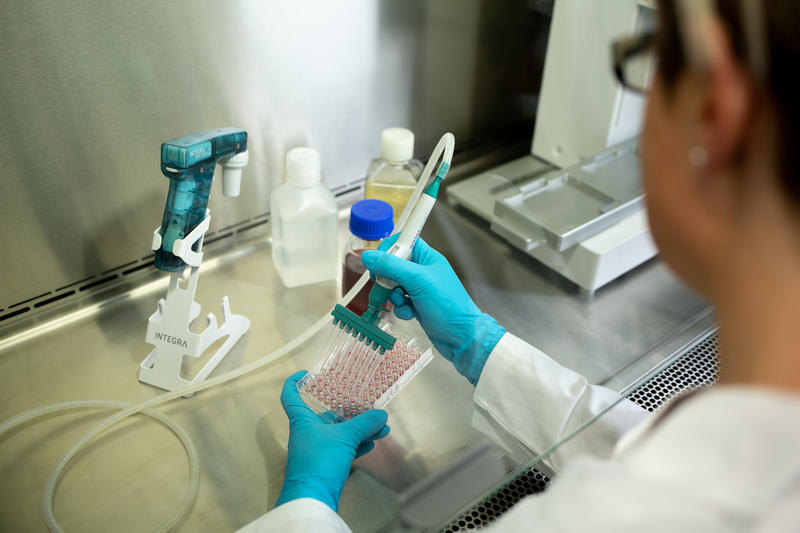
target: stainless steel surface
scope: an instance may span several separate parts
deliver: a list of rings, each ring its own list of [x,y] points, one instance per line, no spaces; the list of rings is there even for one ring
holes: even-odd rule
[[[645,263],[601,289],[593,297],[581,295],[575,285],[493,235],[486,222],[462,209],[447,208],[434,211],[422,235],[436,244],[448,258],[473,298],[484,311],[496,317],[507,330],[535,345],[566,366],[580,371],[593,382],[606,381],[637,359],[674,337],[675,333],[708,316],[708,305],[675,278],[657,258]]]
[[[495,316],[510,331],[536,344],[562,363],[587,375],[593,381],[604,381],[633,364],[701,314],[706,305],[674,279],[658,261],[649,262],[597,292],[591,300],[577,295],[575,288],[492,235],[484,221],[442,203],[432,213],[422,236],[447,255],[478,305]],[[136,381],[137,367],[151,349],[144,341],[145,323],[165,289],[166,277],[153,269],[144,269],[138,278],[51,308],[13,326],[14,336],[0,328],[0,421],[36,406],[73,399],[102,398],[135,401],[151,398],[159,392]],[[168,404],[163,410],[187,428],[199,448],[202,469],[199,499],[181,531],[228,531],[247,523],[272,507],[282,482],[288,429],[278,398],[283,379],[298,368],[308,368],[317,358],[314,342],[259,372],[226,386]],[[479,442],[481,436],[470,427],[472,387],[439,356],[389,406],[392,434],[358,462],[344,492],[340,512],[356,531],[373,531],[393,522],[397,495],[430,473],[439,470]],[[122,425],[90,446],[72,465],[57,492],[56,513],[67,531],[140,531],[155,527],[179,506],[189,471],[179,445],[163,428],[137,420]],[[217,373],[251,360],[284,343],[330,309],[338,293],[334,282],[286,290],[272,267],[264,225],[236,237],[209,244],[197,295],[205,312],[219,312],[219,299],[227,293],[234,311],[250,317],[253,326],[246,339],[221,366]],[[51,468],[74,441],[107,413],[88,412],[51,419],[22,429],[0,441],[0,531],[44,530],[40,507],[43,486]]]
[[[463,508],[465,502],[473,501],[494,488],[506,478],[509,468],[504,462],[502,457],[498,457],[493,445],[487,440],[474,448],[469,452],[443,469],[431,475],[412,487],[402,495],[398,512],[398,521],[412,529],[429,531],[449,519]]]
[[[10,306],[149,256],[150,233],[160,222],[168,185],[158,168],[160,142],[195,131],[234,124],[249,130],[251,162],[245,172],[240,199],[223,198],[216,184],[211,196],[212,226],[209,238],[234,224],[267,213],[269,192],[281,179],[285,151],[305,143],[321,151],[326,184],[340,191],[363,179],[369,159],[379,152],[380,130],[391,125],[406,125],[417,133],[416,154],[426,155],[443,131],[454,131],[461,148],[505,136],[530,138],[552,2],[493,2],[488,0],[392,1],[354,0],[343,4],[321,0],[214,2],[207,0],[66,3],[49,0],[4,3],[0,25],[0,101],[0,159],[4,172],[0,194],[0,267],[0,317],[14,311]]]
[[[650,350],[644,353],[635,361],[625,368],[621,369],[612,376],[599,382],[603,385],[626,394],[648,381],[651,377],[665,368],[675,360],[694,348],[696,344],[714,334],[718,328],[715,315],[710,307],[698,313],[694,318],[675,330]]]

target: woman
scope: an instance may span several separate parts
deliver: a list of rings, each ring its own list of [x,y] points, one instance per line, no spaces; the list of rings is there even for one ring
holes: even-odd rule
[[[677,274],[715,305],[719,321],[722,359],[720,384],[708,391],[679,398],[658,416],[647,418],[628,401],[603,417],[573,445],[562,448],[550,461],[561,471],[547,492],[524,499],[492,525],[491,530],[663,531],[800,531],[800,343],[796,340],[800,299],[800,157],[795,145],[800,137],[800,79],[794,68],[800,58],[800,4],[781,0],[719,0],[715,6],[700,0],[659,0],[660,29],[653,42],[659,65],[649,93],[642,154],[650,226],[662,258]],[[391,296],[399,318],[417,317],[436,347],[476,388],[476,424],[506,446],[542,452],[559,437],[551,419],[577,414],[584,420],[615,400],[615,392],[593,386],[506,331],[474,305],[443,256],[419,241],[410,264],[379,251],[363,253],[363,262],[373,274],[394,279],[404,288]],[[342,424],[324,424],[301,402],[294,388],[302,372],[288,379],[281,399],[291,422],[285,484],[275,509],[245,529],[249,530],[348,530],[335,511],[353,458],[368,451],[388,430],[384,411],[370,411]],[[647,49],[649,39],[628,40],[619,56],[621,61]]]

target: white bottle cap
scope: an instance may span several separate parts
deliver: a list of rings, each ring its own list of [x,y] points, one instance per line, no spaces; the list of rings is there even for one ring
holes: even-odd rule
[[[246,150],[229,158],[220,160],[220,165],[222,169],[222,179],[223,195],[230,197],[238,197],[240,193],[242,170],[249,162],[249,154]]]
[[[287,181],[295,185],[302,187],[309,187],[321,181],[321,162],[319,153],[314,149],[306,147],[299,147],[291,150],[287,153],[286,160],[286,173]]]
[[[399,127],[394,127],[383,130],[381,137],[381,155],[383,159],[390,161],[407,161],[413,158],[414,142],[414,133],[408,129]]]

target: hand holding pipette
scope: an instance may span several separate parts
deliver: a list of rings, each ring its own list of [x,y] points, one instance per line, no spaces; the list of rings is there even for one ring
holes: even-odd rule
[[[442,161],[438,168],[433,182],[425,188],[424,192],[419,196],[407,221],[399,234],[392,242],[388,249],[388,253],[403,261],[409,259],[423,227],[436,201],[440,184],[445,177],[450,166],[447,161]],[[378,276],[369,295],[369,309],[362,317],[365,321],[375,324],[379,319],[391,292],[398,284],[395,280]]]
[[[400,286],[391,291],[390,300],[394,305],[395,315],[402,319],[417,318],[429,338],[439,352],[455,366],[458,371],[475,386],[489,355],[505,331],[494,318],[482,312],[472,300],[445,257],[422,240],[418,238],[408,261],[385,252],[391,248],[397,239],[396,235],[386,239],[376,251],[365,251],[362,255],[363,264],[374,275],[392,280]]]

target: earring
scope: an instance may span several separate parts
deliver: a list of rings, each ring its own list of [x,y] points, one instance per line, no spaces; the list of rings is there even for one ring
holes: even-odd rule
[[[708,161],[708,155],[706,149],[702,146],[696,145],[691,147],[688,153],[688,158],[691,165],[695,167],[703,167],[707,165]]]

